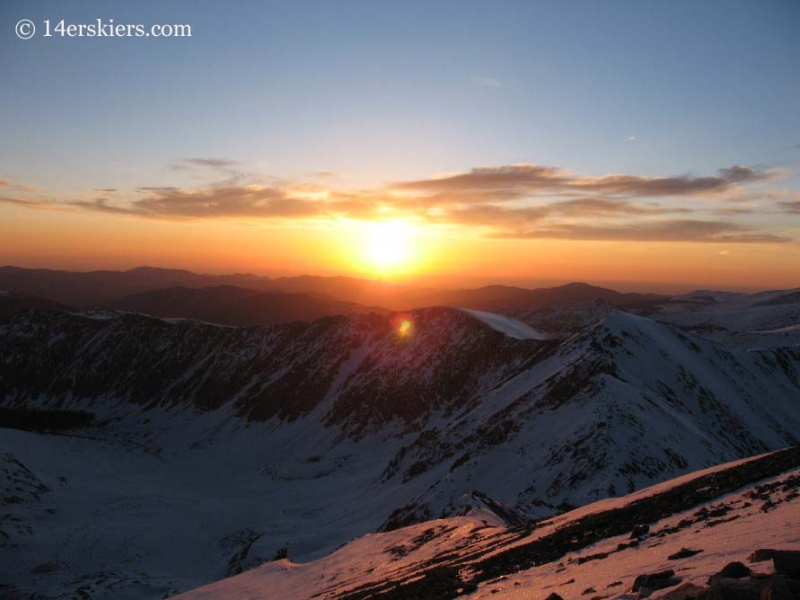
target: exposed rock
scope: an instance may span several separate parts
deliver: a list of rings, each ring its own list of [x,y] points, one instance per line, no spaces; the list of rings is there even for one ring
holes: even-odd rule
[[[685,548],[681,548],[681,550],[673,554],[668,556],[668,560],[677,560],[694,556],[704,551],[702,549],[694,550],[689,549]]]
[[[51,562],[48,562],[37,565],[30,571],[33,574],[41,574],[50,573],[59,570],[59,566],[56,564]]]
[[[753,562],[761,562],[771,560],[773,556],[776,551],[772,549],[757,549],[748,557],[748,561]]]
[[[727,564],[717,575],[718,577],[731,578],[743,578],[749,576],[752,571],[742,563],[737,561]]]
[[[545,599],[548,600],[563,600],[563,598],[559,595],[556,593],[552,593]]]
[[[704,597],[708,600],[760,600],[762,590],[766,588],[770,580],[752,580],[748,578],[742,578],[738,579],[732,578],[712,577],[710,581],[710,588],[708,592]]]
[[[660,596],[659,600],[690,600],[704,597],[704,595],[708,590],[708,588],[689,582],[685,582],[674,589],[667,592]]]
[[[788,577],[796,578],[800,578],[800,551],[774,550],[771,558],[772,558],[776,573],[784,575]]]
[[[760,600],[795,600],[800,597],[800,582],[790,580],[781,575],[776,575],[771,578],[769,583],[761,592]]]
[[[645,598],[650,596],[654,591],[679,584],[681,580],[673,576],[675,575],[674,570],[667,570],[665,571],[643,575],[637,577],[632,587],[633,592],[640,592],[640,598]]]
[[[596,593],[596,591],[593,587],[589,587],[582,592],[582,595],[588,595],[586,594]]]
[[[631,533],[630,538],[635,539],[644,537],[649,534],[650,529],[649,525],[645,524],[639,524],[634,527]]]

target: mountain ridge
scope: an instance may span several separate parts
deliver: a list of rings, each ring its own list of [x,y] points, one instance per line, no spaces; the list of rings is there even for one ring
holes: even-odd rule
[[[477,492],[516,515],[534,520],[600,499],[618,496],[687,472],[795,443],[800,429],[800,346],[753,349],[722,345],[649,318],[615,310],[575,334],[549,339],[516,339],[463,310],[440,307],[398,313],[326,317],[315,322],[233,327],[112,312],[70,313],[31,311],[0,320],[0,409],[87,412],[91,426],[47,433],[4,429],[0,447],[6,469],[25,490],[22,502],[9,504],[0,544],[14,550],[0,577],[14,581],[44,561],[67,565],[46,580],[63,594],[75,593],[76,581],[120,580],[110,597],[122,597],[120,590],[146,584],[155,597],[176,588],[184,590],[233,574],[231,563],[246,569],[288,547],[292,556],[305,561],[325,555],[356,536],[463,514],[466,495]],[[181,552],[164,545],[163,527],[168,527]]]

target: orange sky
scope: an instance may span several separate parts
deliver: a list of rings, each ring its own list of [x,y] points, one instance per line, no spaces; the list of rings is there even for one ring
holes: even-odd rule
[[[460,2],[458,11],[449,3],[367,2],[343,10],[336,2],[238,3],[234,16],[227,3],[192,3],[185,15],[171,1],[109,4],[117,23],[191,22],[196,35],[178,38],[111,39],[40,35],[42,20],[53,19],[51,3],[23,3],[0,12],[0,77],[3,100],[0,121],[0,264],[81,270],[163,266],[218,273],[353,275],[452,287],[500,282],[531,285],[576,281],[653,289],[657,287],[784,288],[800,286],[800,102],[798,2],[738,3],[721,11],[714,3],[607,3]],[[59,19],[86,24],[99,17],[90,3],[59,3]],[[39,34],[25,41],[9,33],[21,18],[38,24]],[[402,223],[404,240],[391,240],[375,223]]]
[[[710,286],[724,288],[783,288],[798,286],[797,267],[800,262],[800,247],[796,244],[749,244],[501,239],[489,239],[468,228],[415,225],[407,239],[407,260],[382,270],[369,257],[369,225],[357,222],[300,223],[264,223],[253,220],[220,219],[177,222],[67,210],[58,211],[2,206],[0,212],[0,263],[22,266],[79,270],[131,268],[142,265],[185,268],[201,272],[250,272],[269,275],[314,274],[326,275],[341,274],[447,286],[500,282],[527,283],[581,280],[592,282],[645,282],[671,284],[681,287]]]

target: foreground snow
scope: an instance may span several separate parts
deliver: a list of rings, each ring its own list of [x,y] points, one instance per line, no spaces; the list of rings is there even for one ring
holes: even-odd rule
[[[797,491],[800,469],[792,469],[777,477],[771,477],[648,524],[651,531],[633,548],[630,534],[612,536],[544,564],[516,572],[509,572],[479,584],[469,597],[478,598],[541,600],[554,591],[566,599],[582,597],[590,587],[592,596],[615,597],[630,589],[636,576],[672,569],[683,582],[706,586],[709,577],[734,560],[744,562],[758,548],[800,549],[800,502]],[[597,503],[542,523],[527,536],[508,528],[484,509],[474,511],[467,516],[433,521],[384,534],[364,536],[319,561],[300,565],[281,560],[179,596],[180,600],[246,600],[362,597],[361,593],[388,592],[422,577],[436,562],[453,562],[467,581],[472,573],[481,573],[482,560],[536,540],[546,540],[591,514],[601,514],[668,491],[710,473],[723,471],[740,463],[732,463],[719,468],[684,477],[611,501]],[[750,565],[755,572],[772,573],[772,563]],[[685,548],[699,553],[682,559],[673,556]],[[666,589],[651,596],[656,599],[672,590]]]
[[[610,594],[614,597],[630,589],[637,576],[673,569],[683,582],[703,586],[707,585],[709,577],[717,573],[726,565],[735,561],[746,563],[753,550],[764,548],[800,550],[800,501],[794,499],[783,503],[766,513],[761,510],[761,504],[752,504],[749,491],[728,496],[723,500],[734,507],[718,525],[686,528],[672,535],[646,538],[638,548],[614,553],[618,545],[630,542],[629,535],[612,537],[581,552],[566,554],[563,560],[505,577],[501,580],[483,584],[470,598],[484,598],[526,600],[541,600],[554,591],[565,598],[576,598],[589,588],[594,588],[598,594]],[[672,528],[694,515],[702,506],[649,525],[652,532]],[[668,559],[684,548],[703,552],[683,559]],[[756,572],[773,573],[772,562],[749,565]],[[609,552],[609,558],[579,563],[583,558]],[[651,596],[654,600],[674,590],[668,588],[656,592]],[[800,471],[796,470],[788,475],[800,476]],[[720,503],[714,502],[704,506],[709,508]]]

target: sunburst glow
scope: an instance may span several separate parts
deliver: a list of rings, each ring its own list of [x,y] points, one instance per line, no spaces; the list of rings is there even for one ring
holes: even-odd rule
[[[382,270],[395,270],[407,266],[410,261],[411,254],[410,241],[410,227],[404,221],[386,221],[370,224],[367,230],[364,246],[364,252],[368,261],[374,268]]]

